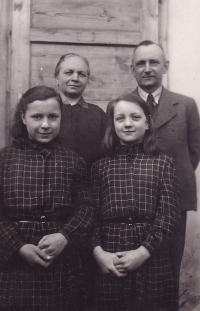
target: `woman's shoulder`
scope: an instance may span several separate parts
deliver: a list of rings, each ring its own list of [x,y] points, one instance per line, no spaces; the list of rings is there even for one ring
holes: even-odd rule
[[[106,114],[102,108],[96,104],[87,103],[88,105],[88,109],[89,107],[88,111],[92,113],[99,114],[97,115],[105,116]]]

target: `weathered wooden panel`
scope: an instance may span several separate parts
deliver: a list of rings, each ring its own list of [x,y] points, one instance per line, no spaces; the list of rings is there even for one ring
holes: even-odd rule
[[[11,106],[14,107],[16,102],[18,91],[24,92],[30,85],[40,84],[54,85],[53,71],[56,64],[61,55],[71,51],[83,55],[89,59],[91,66],[91,73],[90,82],[84,94],[89,101],[102,105],[122,93],[130,91],[135,87],[132,76],[129,69],[131,62],[132,53],[134,46],[144,39],[150,39],[158,41],[158,0],[114,0],[101,1],[87,0],[13,0],[12,54],[11,75]]]
[[[8,141],[9,124],[10,120],[8,117],[10,110],[10,55],[9,50],[10,52],[10,42],[11,20],[11,11],[12,4],[11,0],[1,0],[0,5],[1,8],[0,13],[0,43],[1,41],[0,48],[0,66],[1,70],[0,79],[0,114],[1,118],[0,127],[0,148],[4,147]]]
[[[168,59],[168,19],[168,4],[169,6],[168,0],[162,0],[160,1],[159,2],[159,23],[158,27],[159,31],[159,43],[163,48],[165,52],[166,56],[166,59]],[[168,72],[163,76],[163,80],[162,82],[165,87],[168,88],[169,80]]]
[[[30,0],[13,0],[12,15],[12,43],[11,66],[11,111],[12,113],[17,103],[18,97],[18,92],[23,91],[29,88],[30,63],[30,41],[29,37],[30,23]]]
[[[80,0],[66,1],[58,0],[54,1],[44,0],[34,0],[32,3],[32,18],[31,27],[36,28],[44,28],[80,30],[88,29],[99,30],[105,30],[110,31],[114,30],[125,31],[139,31],[140,11],[141,5],[139,0],[126,0],[125,3],[120,0],[94,1],[95,0]]]
[[[157,43],[158,43],[158,12],[159,8],[158,4],[158,0],[141,0],[141,26],[142,40],[151,40]]]
[[[136,45],[142,40],[142,34],[139,32],[122,31],[124,32],[115,31],[109,32],[105,30],[88,30],[90,31],[82,30],[77,30],[59,29],[57,30],[44,28],[46,29],[30,28],[30,41],[43,42],[75,43],[94,44],[102,44],[107,45],[111,44],[122,45],[129,45],[133,43]]]
[[[123,2],[120,0],[111,0],[95,2],[92,0],[57,1],[39,0],[32,1],[31,41],[80,43],[103,44],[136,45],[142,40],[147,39],[151,39],[158,42],[158,0],[127,0]]]
[[[101,106],[103,105],[111,99],[116,97],[125,92],[131,91],[135,86],[134,81],[130,69],[131,60],[133,51],[133,47],[94,46],[82,45],[83,46],[71,45],[37,44],[32,44],[31,55],[32,53],[31,69],[32,67],[31,76],[31,85],[44,84],[55,87],[56,85],[53,75],[55,67],[61,55],[71,52],[80,54],[89,60],[91,69],[91,73],[89,83],[84,93],[84,97],[89,101],[97,103]]]

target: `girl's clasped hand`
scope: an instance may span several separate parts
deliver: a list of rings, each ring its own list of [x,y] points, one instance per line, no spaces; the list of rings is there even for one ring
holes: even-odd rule
[[[51,234],[43,237],[39,242],[37,246],[36,246],[32,244],[26,244],[21,247],[19,251],[19,255],[28,263],[32,266],[37,265],[41,266],[42,267],[47,268],[52,262],[63,250],[67,244],[68,243],[66,238],[60,233],[54,233],[56,234]]]
[[[21,98],[16,108],[12,131],[13,143],[9,146],[0,151],[0,278],[0,309],[11,310],[70,310],[75,309],[80,310],[79,305],[84,306],[85,302],[82,286],[84,282],[79,252],[75,251],[73,243],[87,233],[93,222],[93,202],[88,183],[87,170],[84,162],[72,150],[64,148],[59,142],[58,136],[60,128],[61,114],[63,104],[60,96],[54,89],[44,86],[37,86],[28,90]]]
[[[170,158],[159,152],[156,143],[156,134],[148,105],[142,98],[130,94],[122,96],[108,104],[107,112],[108,118],[108,127],[103,142],[107,156],[95,163],[92,169],[92,183],[98,221],[93,234],[93,255],[97,265],[95,280],[95,310],[151,310],[158,311],[175,310],[177,306],[177,298],[175,294],[175,282],[170,255],[170,241],[173,237],[178,224],[179,216],[179,206],[178,183],[173,162]]]
[[[140,267],[150,256],[150,254],[148,250],[142,246],[135,250],[128,251],[122,252],[112,253],[104,251],[100,246],[99,246],[95,248],[94,253],[94,257],[98,263],[99,266],[101,270],[104,274],[110,274],[116,277],[122,277],[126,276],[129,271],[133,271]]]

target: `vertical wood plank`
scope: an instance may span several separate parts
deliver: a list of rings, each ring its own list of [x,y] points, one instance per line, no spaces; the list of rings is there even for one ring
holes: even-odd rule
[[[168,58],[168,0],[159,0],[159,43],[163,48],[165,52],[167,60]],[[163,84],[167,89],[169,85],[168,74],[165,74],[163,78]]]
[[[24,92],[29,88],[30,78],[29,79],[30,73],[30,43],[29,39],[30,27],[30,14],[31,0],[13,0],[12,13],[12,40],[11,44],[12,46],[11,67],[11,113],[12,115],[17,102],[17,95],[19,91]]]
[[[142,40],[140,41],[147,40],[151,40],[157,43],[158,43],[158,0],[141,0],[141,28]]]
[[[0,15],[0,43],[1,41],[0,48],[0,66],[1,70],[0,81],[0,114],[1,118],[0,127],[0,148],[4,147],[7,143],[8,139],[7,131],[8,127],[8,120],[7,116],[9,115],[9,96],[10,92],[9,69],[10,68],[9,63],[10,59],[9,40],[9,35],[11,27],[11,18],[10,14],[12,5],[11,0],[0,0],[0,8],[1,6]]]

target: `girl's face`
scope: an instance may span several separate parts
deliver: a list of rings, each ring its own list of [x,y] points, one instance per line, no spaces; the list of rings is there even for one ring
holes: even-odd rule
[[[149,127],[149,125],[143,110],[137,103],[133,103],[126,101],[120,101],[115,105],[114,110],[114,123],[115,131],[120,141],[120,143],[124,145],[129,144],[133,144],[137,143],[142,142],[144,135],[146,131]]]
[[[61,111],[60,106],[56,98],[51,98],[43,101],[37,100],[27,105],[27,109],[25,113],[21,116],[24,124],[26,125],[29,138],[34,141],[46,144],[53,140],[59,133],[61,117]]]

